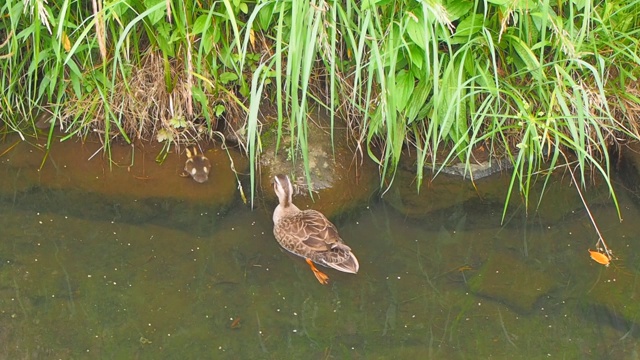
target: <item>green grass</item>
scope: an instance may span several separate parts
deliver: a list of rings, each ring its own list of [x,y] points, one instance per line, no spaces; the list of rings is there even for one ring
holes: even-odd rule
[[[535,181],[548,181],[549,171],[566,164],[565,156],[574,156],[583,186],[592,168],[609,182],[611,163],[607,152],[622,139],[638,139],[640,3],[621,1],[609,2],[493,0],[481,3],[463,0],[399,1],[258,1],[226,0],[218,2],[147,0],[118,0],[94,9],[92,2],[66,1],[53,2],[10,0],[0,7],[0,74],[3,132],[19,132],[24,138],[46,135],[52,147],[55,126],[64,129],[63,139],[101,135],[108,154],[110,141],[139,139],[164,142],[166,152],[188,143],[209,141],[233,134],[251,161],[251,199],[254,195],[257,161],[263,149],[261,137],[266,125],[277,130],[276,147],[288,152],[308,170],[307,113],[316,106],[328,109],[332,130],[340,118],[346,121],[357,149],[381,167],[381,184],[392,184],[397,165],[408,152],[416,154],[417,191],[427,175],[425,168],[436,168],[436,173],[453,160],[471,164],[474,149],[481,147],[510,160],[515,165],[509,194],[520,193],[529,203],[529,190]],[[36,129],[35,109],[47,107],[55,120],[44,133]],[[277,116],[273,128],[260,112],[265,103],[274,104]],[[289,144],[281,144],[284,132],[291,135]]]

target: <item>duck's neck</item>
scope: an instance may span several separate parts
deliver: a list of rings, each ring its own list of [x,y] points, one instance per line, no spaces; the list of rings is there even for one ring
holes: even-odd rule
[[[291,193],[287,193],[283,198],[280,202],[280,206],[284,208],[288,208],[293,205],[292,202],[292,197]]]
[[[278,208],[280,208],[282,212],[289,212],[296,211],[300,211],[298,207],[294,204],[292,203],[290,198],[285,200],[279,204]]]
[[[277,207],[278,211],[282,213],[288,213],[293,212],[300,211],[298,207],[292,203],[292,197],[291,193],[287,193],[283,195],[279,202],[279,204]]]
[[[276,224],[283,218],[285,218],[296,214],[300,212],[299,208],[297,206],[290,202],[289,202],[287,206],[284,202],[278,205],[275,209],[273,215],[273,220],[274,224]]]

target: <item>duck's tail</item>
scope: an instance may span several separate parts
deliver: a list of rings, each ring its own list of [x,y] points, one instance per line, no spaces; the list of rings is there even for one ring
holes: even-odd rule
[[[337,263],[329,263],[325,262],[326,267],[327,266],[343,272],[356,274],[359,269],[359,263],[357,259],[353,253],[349,252],[347,257],[344,261]]]

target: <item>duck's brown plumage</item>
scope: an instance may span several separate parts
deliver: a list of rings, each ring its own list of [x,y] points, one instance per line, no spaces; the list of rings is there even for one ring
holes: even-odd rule
[[[274,211],[273,215],[274,227],[274,235],[281,246],[287,250],[299,256],[309,259],[317,264],[333,268],[340,271],[351,273],[357,273],[359,266],[358,260],[347,245],[341,239],[335,226],[321,213],[315,210],[306,210],[302,211],[293,204],[291,200],[293,188],[288,177],[284,175],[277,175],[274,179],[274,190],[279,199],[279,204]]]
[[[209,159],[202,154],[198,154],[197,147],[193,146],[191,149],[187,148],[186,151],[187,156],[187,160],[185,163],[184,171],[193,178],[196,182],[203,183],[208,180],[209,173],[211,166]]]

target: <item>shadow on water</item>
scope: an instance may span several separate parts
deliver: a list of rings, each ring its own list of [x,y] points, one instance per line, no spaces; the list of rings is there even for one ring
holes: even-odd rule
[[[589,260],[587,249],[595,244],[595,234],[583,209],[568,207],[552,218],[537,213],[526,216],[521,209],[510,213],[505,225],[499,225],[503,205],[470,198],[424,214],[402,212],[382,199],[337,224],[344,239],[357,253],[362,268],[356,276],[327,270],[333,282],[328,286],[319,285],[304,262],[280,249],[272,236],[271,214],[276,199],[269,192],[253,212],[239,202],[224,211],[212,210],[197,200],[173,199],[168,206],[144,206],[143,216],[130,209],[118,216],[111,203],[86,188],[23,186],[17,181],[5,181],[0,198],[0,352],[3,358],[226,358],[278,359],[307,357],[313,359],[430,358],[453,359],[498,358],[638,358],[640,312],[637,300],[640,246],[635,236],[640,225],[633,221],[618,222],[614,208],[606,202],[596,203],[592,210],[608,240],[620,258],[607,268]],[[621,205],[626,219],[638,218],[637,208],[621,193]],[[21,177],[3,161],[3,177]],[[452,190],[442,196],[460,196]],[[563,196],[576,196],[565,188]]]

